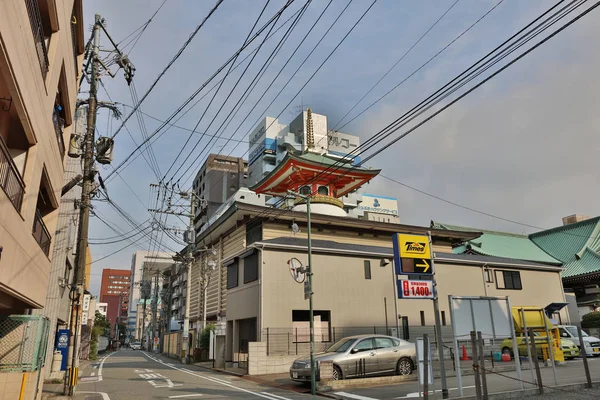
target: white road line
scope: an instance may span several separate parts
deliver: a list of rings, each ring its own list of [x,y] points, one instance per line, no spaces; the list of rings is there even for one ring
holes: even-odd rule
[[[85,377],[81,378],[79,382],[82,383],[94,383],[99,382],[103,380],[102,373],[103,366],[106,359],[116,353],[112,353],[107,356],[101,359],[100,366],[98,369],[98,376],[94,376],[95,372],[91,373],[91,377]],[[91,393],[97,393],[95,392],[88,392]]]
[[[100,364],[98,371],[98,382],[101,381],[102,381],[102,371],[104,363],[109,357],[116,353],[115,351],[114,353],[112,353],[103,358]]]
[[[286,400],[292,400],[285,397],[279,396],[272,393],[266,392],[260,392],[263,394],[268,395],[277,399]]]
[[[277,399],[274,397],[268,396],[264,394],[255,392],[235,386],[229,383],[224,382],[211,377],[209,377],[191,372],[192,371],[182,369],[174,366],[170,367],[171,368],[179,371],[184,372],[193,376],[226,386],[239,391],[254,395],[255,396],[265,398],[270,400]],[[150,358],[147,354],[146,356]]]
[[[93,372],[92,371],[91,376],[95,376],[95,374],[97,373]]]
[[[76,394],[98,394],[102,396],[103,400],[110,400],[110,399],[107,393],[101,392],[82,391],[76,391]]]
[[[180,395],[170,396],[167,398],[171,399],[182,398],[195,397],[199,397],[204,395],[202,394],[186,394],[184,395]]]
[[[95,369],[99,366],[95,365],[94,364],[93,369]]]
[[[333,394],[343,396],[348,398],[360,400],[378,400],[378,399],[370,397],[362,396],[354,394],[343,392],[336,392]]]
[[[404,396],[394,398],[396,399],[400,399],[415,398],[419,398],[422,393],[423,395],[423,392],[412,392],[414,393],[409,393]],[[475,388],[475,386],[463,386],[463,389],[466,389]],[[458,388],[450,388],[447,390],[458,390]],[[437,393],[443,391],[440,389],[436,390],[435,391]],[[434,394],[434,391],[429,391],[427,391],[431,394]]]

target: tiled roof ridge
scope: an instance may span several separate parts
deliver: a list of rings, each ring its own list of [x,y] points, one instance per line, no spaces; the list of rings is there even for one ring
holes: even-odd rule
[[[515,237],[520,238],[529,238],[529,236],[527,235],[508,232],[503,231],[499,231],[484,229],[475,228],[464,226],[432,221],[433,227],[436,227],[444,229],[453,230],[463,230],[467,231],[480,232],[505,236]]]
[[[578,228],[584,225],[593,224],[591,223],[597,224],[600,220],[600,216],[595,217],[591,218],[571,224],[559,226],[549,229],[541,231],[536,232],[529,235],[530,238],[542,236],[549,234]]]

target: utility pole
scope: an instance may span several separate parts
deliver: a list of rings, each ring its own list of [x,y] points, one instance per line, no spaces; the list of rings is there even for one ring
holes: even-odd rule
[[[67,363],[67,376],[65,380],[65,394],[72,397],[78,379],[80,332],[80,322],[79,317],[81,300],[83,295],[86,257],[86,252],[88,244],[88,233],[90,209],[90,194],[93,184],[92,170],[94,153],[94,136],[96,121],[98,81],[100,33],[101,19],[100,15],[96,14],[95,18],[90,79],[87,122],[87,130],[83,142],[84,157],[83,178],[83,185],[81,197],[78,233],[78,239],[74,274],[76,287],[71,289],[71,318],[70,325],[71,335],[69,341],[69,357]]]
[[[152,351],[154,351],[154,339],[157,338],[157,319],[156,319],[158,308],[158,297],[159,275],[158,269],[155,273],[154,285],[155,285],[154,289],[154,293],[152,303]]]
[[[93,29],[93,35],[90,58],[82,74],[82,78],[86,73],[87,66],[90,66],[89,77],[90,88],[88,100],[77,104],[77,107],[84,103],[88,105],[87,130],[81,142],[83,153],[82,191],[81,195],[79,219],[74,274],[74,281],[70,291],[71,306],[69,352],[64,388],[64,395],[73,396],[78,378],[79,356],[79,350],[81,330],[80,325],[81,302],[84,292],[84,285],[90,211],[91,207],[91,193],[94,188],[94,175],[93,170],[95,147],[94,141],[96,128],[96,117],[98,107],[107,106],[102,102],[98,102],[97,95],[101,68],[111,76],[115,76],[103,65],[99,57],[100,41],[100,30],[103,30],[119,55],[117,64],[124,69],[127,82],[131,82],[135,69],[127,57],[122,54],[108,34],[104,26],[104,22],[100,15],[96,13]],[[104,157],[112,148],[112,138],[99,138],[98,150],[100,163],[109,163],[112,157]]]
[[[186,217],[189,217],[189,225],[187,230],[184,235],[184,241],[187,243],[185,255],[178,253],[173,257],[174,261],[178,261],[183,262],[186,267],[186,291],[185,308],[183,326],[182,360],[183,364],[188,362],[188,358],[190,345],[189,340],[189,326],[190,304],[191,282],[191,269],[193,261],[193,255],[195,248],[195,234],[194,222],[195,212],[198,200],[195,193],[182,191],[178,195],[183,199],[189,199],[190,203],[188,212],[184,211],[174,211],[170,208],[178,206],[170,203],[170,197],[166,210],[158,209],[149,209],[150,212],[161,213]],[[161,184],[151,184],[150,187],[157,187],[167,190],[169,189]]]

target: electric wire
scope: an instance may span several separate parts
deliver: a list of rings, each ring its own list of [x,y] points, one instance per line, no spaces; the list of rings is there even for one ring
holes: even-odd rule
[[[277,18],[277,16],[285,11],[290,5],[286,3],[279,11],[256,32],[246,45],[239,49],[219,68],[208,78],[206,82],[199,87],[187,100],[182,103],[174,113],[149,136],[148,140],[149,140],[159,133],[164,127],[168,123],[192,101],[229,63],[235,58],[237,54],[242,52],[246,48],[269,27],[272,21]],[[142,143],[135,148],[116,168],[118,170],[122,168],[140,149],[144,143]],[[112,173],[107,176],[107,181],[111,179]]]
[[[220,83],[206,107],[197,122],[193,130],[189,135],[162,179],[161,182],[165,179],[182,154],[192,137],[194,132],[198,127],[215,99],[225,81],[230,74],[235,63],[241,53],[238,53],[230,64],[228,69],[225,74],[224,78]],[[259,46],[258,50],[254,54],[240,75],[238,79],[222,104],[205,130],[208,130],[237,87],[243,77],[260,51],[271,31],[269,31]],[[241,46],[244,47],[247,43],[263,15],[270,1],[271,0],[267,0],[265,4]],[[271,30],[274,28],[281,14],[280,13],[271,26]],[[201,135],[197,143],[192,150],[193,151],[205,135]],[[186,158],[184,162],[188,159]]]
[[[417,41],[410,46],[408,50],[404,52],[400,58],[387,70],[384,74],[346,113],[330,130],[334,131],[339,124],[380,84],[391,72],[397,65],[401,63],[412,50],[428,35],[449,12],[453,9],[460,0],[455,0],[435,22],[419,37]]]
[[[306,11],[312,0],[308,0],[305,4],[295,20],[267,58],[239,99],[216,131],[217,134],[222,129],[227,121],[227,127],[231,121],[237,114],[237,113],[247,98],[258,84],[273,61],[289,37],[289,36]],[[190,151],[181,165],[174,173],[172,179],[174,179],[176,175],[183,167],[189,158],[200,143],[201,138],[199,138],[195,145]],[[182,176],[186,174],[195,164],[193,160],[189,167],[183,172]],[[206,129],[207,131],[209,129],[216,117],[216,115]],[[212,137],[204,148],[206,150],[208,146],[212,141]],[[203,149],[198,158],[202,159]],[[213,148],[215,141],[208,151]],[[225,102],[229,99],[229,95],[225,101]],[[230,93],[230,96],[233,92],[233,89]],[[175,183],[179,183],[178,179]],[[222,106],[217,113],[222,109]],[[237,86],[238,81],[234,87]]]
[[[183,45],[171,60],[166,66],[159,74],[155,80],[150,86],[146,92],[140,100],[137,106],[138,108],[152,91],[171,66],[173,65],[189,45],[200,30],[219,7],[224,0],[217,0],[216,4],[209,12],[204,18],[202,22],[197,26]],[[123,127],[127,122],[132,115],[135,110],[135,108],[125,119],[113,135],[112,138],[116,137]]]
[[[276,76],[271,81],[271,82],[256,101],[253,106],[229,137],[223,146],[225,148],[231,140],[239,143],[249,143],[249,142],[240,140],[232,139],[239,130],[243,124],[262,100],[284,70],[310,34],[321,19],[333,1],[330,0],[318,17],[296,47],[285,63],[280,69]],[[184,187],[189,180],[193,178],[194,171],[201,166],[196,164],[196,167],[190,166],[182,175],[180,179],[185,178],[185,174],[190,171],[191,175],[188,179],[184,180]],[[228,153],[229,157],[235,151],[238,146],[237,145]],[[291,79],[280,89],[280,94],[287,86]],[[202,157],[198,157],[198,161],[202,163],[204,159]],[[206,158],[213,147],[211,147],[207,152]],[[340,15],[346,10],[348,6],[346,6]],[[310,57],[310,53],[305,59],[305,61]],[[222,129],[225,131],[229,124]],[[322,36],[326,36],[330,29]],[[335,25],[336,20],[331,26]],[[215,135],[216,138],[221,136]],[[270,103],[271,105],[275,99]]]

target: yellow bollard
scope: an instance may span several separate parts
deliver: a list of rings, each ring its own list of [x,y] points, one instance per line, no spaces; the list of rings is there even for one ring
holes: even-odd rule
[[[27,380],[27,373],[23,373],[21,388],[19,398],[19,400],[23,400],[25,395],[26,384]]]

